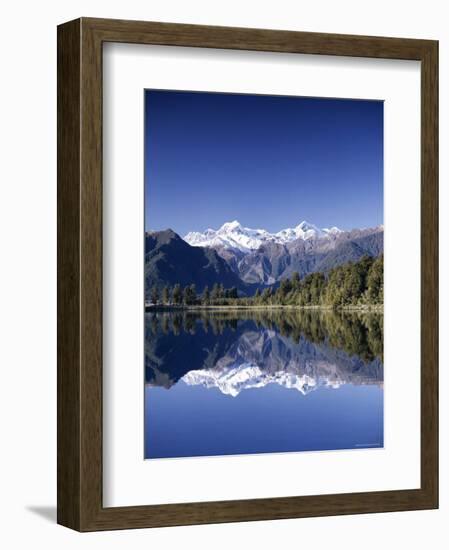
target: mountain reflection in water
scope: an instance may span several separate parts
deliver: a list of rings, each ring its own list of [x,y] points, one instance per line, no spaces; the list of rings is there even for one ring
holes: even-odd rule
[[[145,314],[145,458],[334,449],[383,446],[383,316],[379,314],[340,313],[290,309],[286,310],[259,310],[156,312]],[[305,426],[313,426],[313,438],[309,431]]]

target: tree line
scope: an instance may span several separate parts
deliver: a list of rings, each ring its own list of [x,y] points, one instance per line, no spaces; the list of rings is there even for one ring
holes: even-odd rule
[[[238,291],[236,287],[226,289],[223,284],[215,283],[211,289],[206,285],[201,294],[197,293],[195,284],[191,284],[184,287],[176,283],[172,288],[168,285],[164,286],[161,293],[157,287],[152,288],[150,294],[150,299],[152,304],[161,305],[218,305],[225,305],[238,300]]]
[[[283,279],[277,289],[268,286],[262,293],[259,289],[252,300],[256,304],[340,307],[352,305],[368,305],[383,304],[383,254],[376,259],[365,255],[359,262],[349,263],[331,269],[328,273],[320,272],[312,273],[301,279],[297,273],[293,273],[291,278]]]
[[[383,254],[377,258],[366,256],[362,257],[359,262],[351,262],[334,268],[327,272],[315,272],[301,278],[297,272],[293,273],[291,277],[283,279],[277,288],[273,286],[267,287],[262,291],[258,288],[253,297],[239,297],[237,287],[226,288],[221,284],[214,284],[210,290],[207,285],[201,294],[197,293],[195,283],[182,288],[178,283],[171,287],[167,285],[160,291],[157,287],[153,287],[150,292],[151,304],[158,305],[192,306],[197,305],[209,306],[236,305],[252,306],[275,305],[320,306],[336,308],[344,306],[372,305],[383,304],[384,295],[383,280]]]
[[[216,336],[221,335],[227,330],[244,332],[250,330],[269,329],[299,344],[302,338],[316,344],[328,343],[334,348],[343,350],[350,355],[357,355],[369,363],[376,357],[383,361],[383,315],[358,312],[343,313],[336,311],[324,313],[305,309],[286,310],[266,309],[240,311],[236,310],[219,310],[212,312],[197,310],[174,311],[149,314],[146,318],[146,336],[188,333],[192,335],[211,333]]]

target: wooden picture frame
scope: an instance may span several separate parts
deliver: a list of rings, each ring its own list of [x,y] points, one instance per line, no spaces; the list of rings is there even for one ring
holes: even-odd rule
[[[82,18],[58,26],[58,465],[58,523],[80,531],[152,527],[334,515],[430,509],[438,505],[438,42],[427,40],[354,36],[255,29],[216,27],[148,22]],[[102,501],[102,48],[104,42],[117,42],[327,55],[412,60],[421,61],[421,417],[421,489],[178,504],[105,508]]]

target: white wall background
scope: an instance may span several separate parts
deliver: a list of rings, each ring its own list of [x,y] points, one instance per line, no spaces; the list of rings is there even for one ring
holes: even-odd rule
[[[445,1],[381,0],[369,3],[358,0],[266,1],[232,0],[213,2],[202,0],[155,0],[151,2],[104,0],[43,2],[17,1],[3,7],[1,39],[0,134],[2,156],[0,163],[0,248],[1,252],[0,287],[1,372],[0,399],[1,444],[0,465],[0,544],[9,549],[33,546],[51,549],[92,548],[164,548],[180,545],[184,548],[227,548],[230,544],[240,548],[251,545],[261,548],[281,547],[378,549],[399,545],[410,550],[426,547],[436,549],[447,548],[447,523],[449,519],[449,425],[449,378],[447,370],[449,357],[449,291],[449,191],[448,187],[449,159],[449,33]],[[81,535],[55,525],[56,465],[56,24],[81,16],[155,20],[191,23],[439,39],[440,43],[440,201],[440,247],[441,315],[440,319],[441,421],[441,509],[437,511],[338,517],[86,534]]]

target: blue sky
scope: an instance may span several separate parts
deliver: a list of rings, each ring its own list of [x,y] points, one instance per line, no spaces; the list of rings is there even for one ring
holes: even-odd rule
[[[377,101],[192,92],[159,91],[147,90],[145,94],[145,229],[161,230],[170,227],[182,236],[189,231],[202,231],[210,227],[216,229],[226,222],[237,219],[244,226],[275,231],[294,226],[304,219],[321,227],[337,226],[343,229],[374,226],[383,223],[383,102]]]

